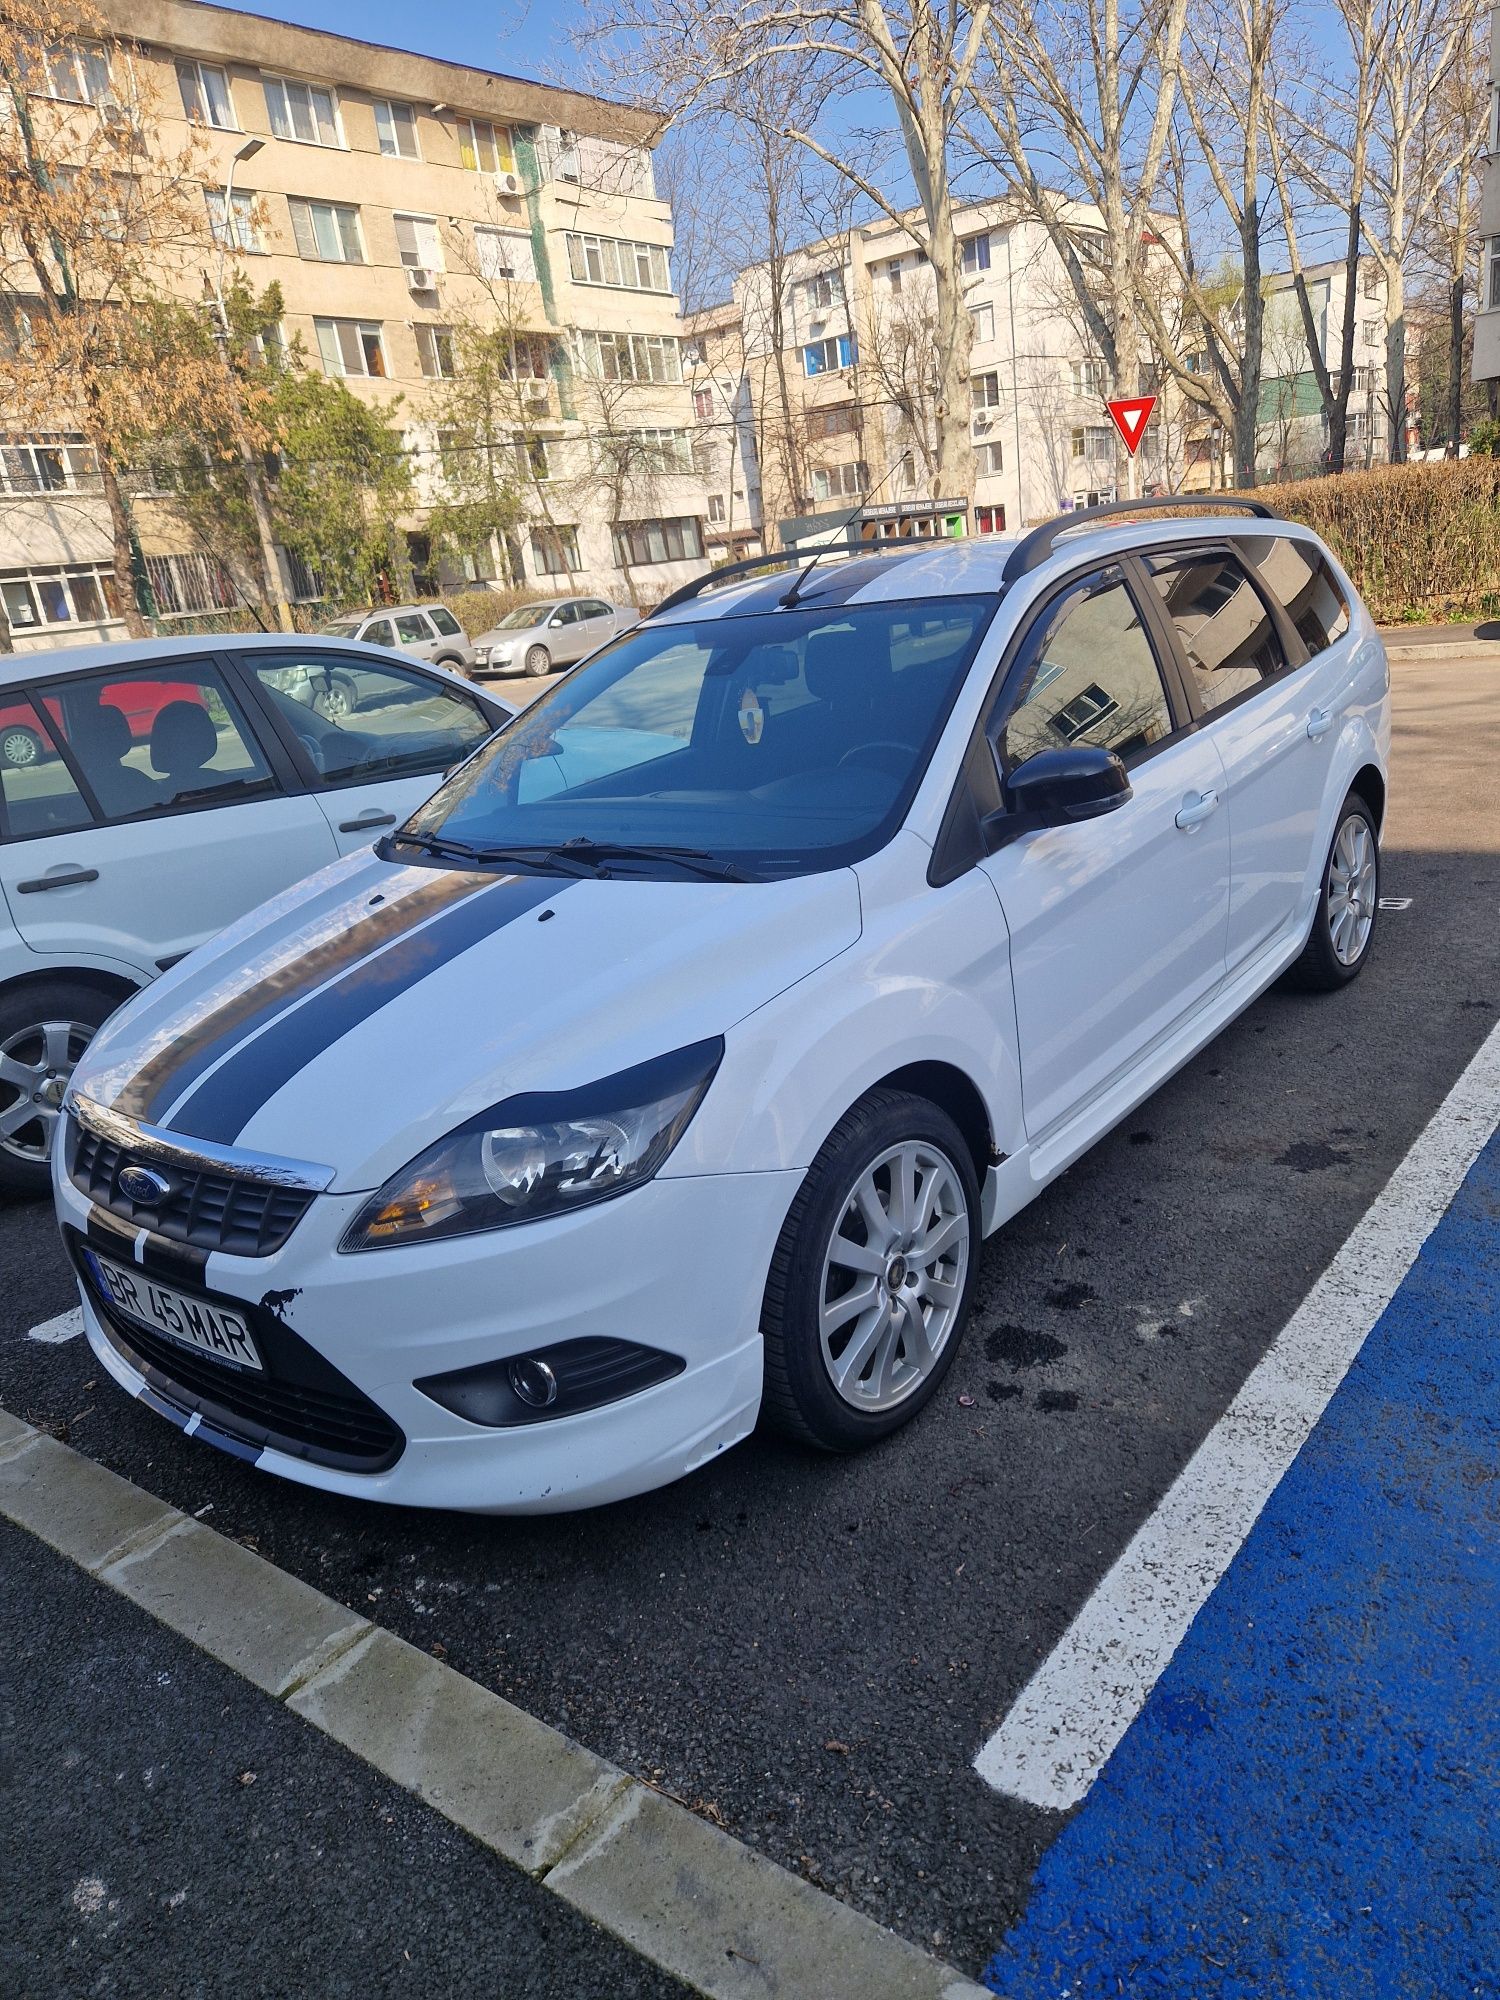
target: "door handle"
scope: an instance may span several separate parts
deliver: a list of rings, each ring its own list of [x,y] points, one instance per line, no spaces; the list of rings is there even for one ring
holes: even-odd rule
[[[1207,819],[1217,808],[1220,802],[1217,791],[1211,789],[1203,792],[1196,801],[1185,803],[1175,816],[1175,825],[1182,830],[1191,830]]]
[[[340,823],[339,830],[345,833],[375,829],[384,826],[394,825],[397,821],[394,812],[378,812],[368,813],[355,820]]]
[[[65,873],[59,873],[20,882],[16,885],[18,894],[37,893],[65,887],[82,885],[99,879],[99,871],[95,869],[75,869]]]
[[[1306,724],[1306,734],[1309,739],[1315,741],[1319,739],[1331,730],[1336,719],[1332,711],[1315,709],[1309,714]]]

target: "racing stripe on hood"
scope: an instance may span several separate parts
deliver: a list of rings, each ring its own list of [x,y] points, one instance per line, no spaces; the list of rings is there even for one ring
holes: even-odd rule
[[[554,901],[567,885],[554,877],[504,876],[419,928],[413,930],[292,1006],[278,1012],[206,1075],[168,1114],[165,1127],[174,1133],[232,1146],[259,1109],[317,1056],[434,971],[544,902]]]
[[[455,904],[493,885],[493,875],[443,869],[423,872],[409,893],[392,895],[331,936],[244,985],[146,1063],[124,1085],[110,1108],[147,1123],[158,1123],[174,1102],[233,1048],[318,988]]]

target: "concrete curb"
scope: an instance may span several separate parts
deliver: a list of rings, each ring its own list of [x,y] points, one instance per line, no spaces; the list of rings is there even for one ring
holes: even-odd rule
[[[1391,664],[1428,663],[1436,664],[1475,663],[1500,664],[1500,643],[1492,640],[1481,641],[1470,639],[1465,643],[1457,641],[1432,644],[1405,644],[1392,637],[1385,642],[1386,657]]]
[[[27,1530],[432,1807],[480,1843],[548,1888],[647,1960],[713,2000],[802,2000],[991,2000],[986,1990],[836,1899],[769,1861],[540,1721],[256,1555],[0,1408],[0,1517]]]

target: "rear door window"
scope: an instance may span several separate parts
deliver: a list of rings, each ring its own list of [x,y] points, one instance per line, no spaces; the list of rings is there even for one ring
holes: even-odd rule
[[[455,617],[445,607],[435,606],[428,611],[427,616],[442,636],[462,636],[462,627]]]
[[[1288,664],[1271,611],[1240,562],[1223,550],[1202,549],[1146,558],[1147,567],[1175,629],[1204,711],[1213,712],[1283,671]]]
[[[69,679],[39,688],[40,700],[106,820],[232,803],[274,794],[280,789],[263,753],[218,671],[204,662],[174,662],[168,666]]]
[[[52,718],[31,699],[8,692],[0,698],[0,794],[4,803],[4,832],[14,838],[70,831],[90,824],[92,814],[59,747]]]
[[[1317,545],[1291,536],[1244,537],[1238,545],[1263,585],[1280,601],[1312,657],[1341,639],[1351,627],[1350,608],[1329,561]]]

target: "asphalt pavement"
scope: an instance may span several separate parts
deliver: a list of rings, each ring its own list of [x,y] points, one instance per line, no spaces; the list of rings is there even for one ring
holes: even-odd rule
[[[687,1992],[354,1758],[23,1531],[0,1525],[0,1881],[5,1884],[0,1932],[0,1990],[11,2000],[58,2000],[86,1995],[182,2000],[233,1993],[240,2000],[503,1993],[538,2000],[673,2000]]]
[[[1369,968],[1347,992],[1314,999],[1273,990],[994,1240],[986,1250],[974,1318],[941,1400],[883,1449],[851,1461],[827,1460],[760,1435],[674,1488],[599,1513],[510,1522],[381,1511],[284,1486],[187,1439],[115,1390],[79,1339],[42,1344],[27,1332],[72,1304],[70,1284],[46,1209],[0,1211],[0,1402],[344,1601],[688,1804],[738,1838],[974,1973],[1020,1916],[1061,1815],[997,1795],[977,1778],[970,1761],[1327,1265],[1500,1014],[1500,667],[1446,663],[1395,668],[1396,741],[1382,889],[1388,899]]]

